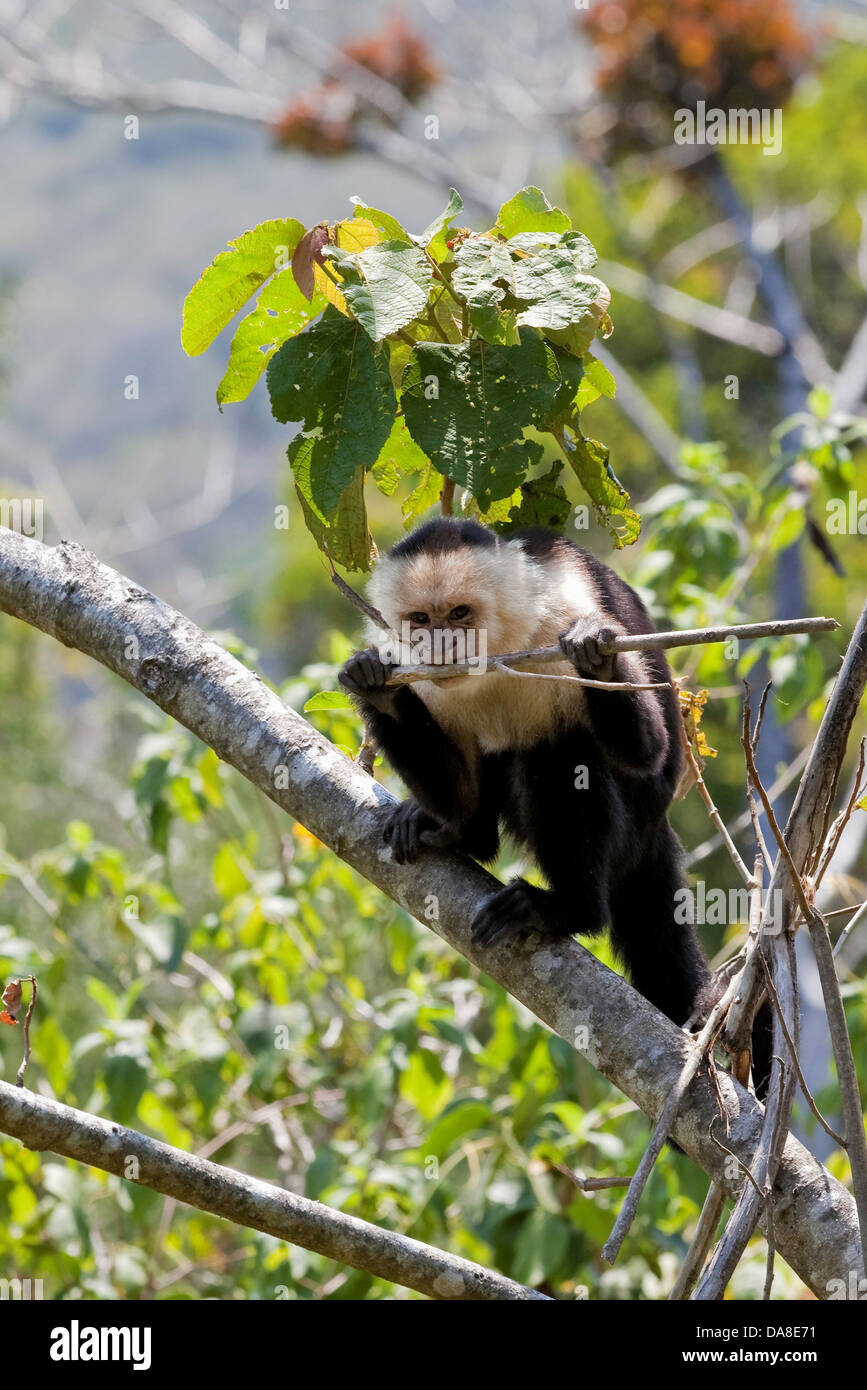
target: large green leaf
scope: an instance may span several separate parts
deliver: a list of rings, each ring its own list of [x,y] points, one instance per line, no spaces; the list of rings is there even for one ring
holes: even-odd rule
[[[298,487],[314,512],[326,523],[337,514],[342,495],[358,469],[370,465],[378,456],[390,432],[397,408],[385,352],[377,351],[359,324],[330,307],[317,323],[282,345],[268,364],[267,377],[273,413],[280,422],[303,421],[305,435],[291,442],[289,452]]]
[[[401,506],[401,510],[405,528],[409,529],[422,516],[438,502],[443,488],[443,477],[432,464],[428,464],[415,488],[406,496]]]
[[[562,460],[555,460],[550,470],[541,477],[527,481],[522,485],[519,504],[511,508],[505,526],[497,525],[495,529],[510,530],[539,526],[562,531],[571,511],[571,504],[559,480],[563,467]]]
[[[546,329],[564,329],[581,321],[605,289],[601,281],[579,271],[568,249],[560,245],[539,248],[514,264],[514,294],[528,306],[518,313],[518,324]]]
[[[342,277],[341,290],[348,306],[373,341],[377,342],[401,329],[424,312],[427,305],[434,269],[422,250],[405,242],[393,240],[379,243],[353,255],[332,247],[326,254],[335,261]]]
[[[544,193],[535,186],[526,186],[500,207],[496,227],[506,238],[525,232],[564,232],[571,229],[571,222],[566,213],[551,204]]]
[[[525,427],[541,425],[560,382],[554,355],[536,334],[525,330],[518,345],[493,345],[478,339],[459,345],[418,343],[404,375],[402,402],[410,433],[441,473],[470,490],[483,509],[514,491],[537,456],[538,446],[532,451],[522,434]]]
[[[409,432],[405,418],[400,414],[395,420],[388,438],[370,470],[379,490],[389,496],[394,494],[403,475],[425,472],[429,461]]]
[[[447,205],[443,212],[429,224],[427,228],[414,240],[423,247],[429,247],[437,260],[442,258],[436,254],[434,243],[442,243],[441,249],[444,249],[444,238],[454,220],[462,210],[463,206],[462,199],[455,189],[451,188]]]
[[[507,293],[514,294],[516,267],[504,243],[482,236],[472,236],[460,243],[455,250],[455,267],[452,273],[452,288],[468,306],[471,326],[489,340],[495,336],[499,337],[500,306]]]
[[[294,250],[304,233],[304,226],[296,219],[277,219],[262,223],[228,243],[230,250],[219,254],[189,292],[184,302],[181,340],[184,350],[191,356],[201,354],[213,341],[255,291],[276,271],[289,263]]]
[[[278,274],[261,292],[255,309],[241,321],[232,340],[226,371],[217,389],[218,404],[242,401],[247,397],[273,354],[283,343],[300,331],[325,308],[327,301],[316,289],[310,302],[302,293],[289,269]]]
[[[363,489],[364,471],[359,468],[340,497],[335,513],[327,526],[310,506],[300,481],[296,481],[296,490],[299,497],[307,526],[321,550],[326,550],[333,561],[350,571],[366,571],[370,569],[372,557],[371,539],[368,528]],[[297,479],[301,476],[309,483],[309,472],[305,471],[307,464],[296,459],[293,464]],[[306,440],[302,443],[311,446],[316,442]]]
[[[353,217],[366,219],[371,222],[384,241],[395,240],[407,242],[411,240],[410,235],[392,215],[378,209],[367,206],[357,195],[349,199],[354,205]]]

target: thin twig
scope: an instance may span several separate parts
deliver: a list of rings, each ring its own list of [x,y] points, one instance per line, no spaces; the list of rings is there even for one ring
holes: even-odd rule
[[[753,876],[737,849],[704,781],[701,768],[689,742],[686,731],[681,720],[680,729],[683,750],[694,776],[696,788],[707,809],[710,818],[716,827],[727,850],[744,883],[749,887],[753,882]]]
[[[836,958],[845,942],[853,930],[862,922],[867,918],[867,900],[860,905],[860,906],[851,920],[847,924],[834,946],[832,955]],[[835,913],[828,913],[826,916],[838,915]],[[852,909],[843,909],[840,911],[847,911]]]
[[[865,762],[865,739],[862,738],[859,751],[859,763],[854,782],[852,792],[846,806],[833,825],[822,861],[815,875],[815,888],[820,885],[830,864],[834,857],[844,830],[854,811],[856,805],[863,795],[865,788],[860,784]],[[824,832],[814,859],[818,859],[821,847],[825,842]],[[823,831],[827,833],[827,816]]]
[[[846,1148],[846,1140],[837,1133],[823,1117],[806,1082],[794,1044],[781,1008],[779,998],[764,956],[760,953],[759,958],[765,977],[768,993],[777,1012],[795,1070],[804,1095],[815,1117],[831,1138],[842,1148]]]
[[[670,1133],[681,1102],[712,1042],[739,987],[740,972],[730,982],[725,992],[712,1009],[707,1021],[697,1037],[676,1081],[668,1093],[650,1140],[631,1182],[615,1225],[601,1252],[602,1258],[609,1263],[613,1263],[636,1214],[638,1203],[660,1152]]]
[[[31,997],[23,1024],[24,1044],[24,1055],[16,1076],[16,1086],[23,1086],[24,1075],[31,1056],[30,1025],[37,997],[38,990],[36,976],[30,975],[25,978],[32,984]]]
[[[605,656],[626,652],[648,651],[727,641],[733,638],[757,638],[807,632],[830,631],[840,627],[836,620],[822,617],[760,623],[641,634],[624,634],[599,647]],[[491,655],[483,669],[478,663],[469,661],[440,664],[416,664],[394,667],[387,685],[399,685],[427,679],[445,680],[472,673],[483,674],[501,669],[563,661],[565,657],[561,647],[552,645],[518,652]],[[593,682],[603,688],[604,683]]]
[[[846,1138],[845,1143],[851,1169],[853,1193],[858,1213],[862,1249],[861,1268],[863,1275],[867,1237],[867,1139],[864,1126],[863,1111],[850,1039],[827,926],[820,912],[814,908],[806,915],[822,988],[837,1073]]]
[[[675,1283],[668,1297],[670,1301],[687,1301],[699,1278],[709,1251],[713,1243],[726,1200],[724,1188],[712,1181],[704,1202],[693,1240]]]
[[[803,882],[795,866],[789,849],[775,815],[773,807],[759,776],[755,762],[753,745],[747,738],[743,744],[749,775],[762,801],[766,816],[789,872],[796,896],[801,910],[808,921],[810,917],[811,908],[806,896]],[[745,683],[746,692],[745,701],[745,720],[748,726],[750,715],[750,697],[749,686]]]

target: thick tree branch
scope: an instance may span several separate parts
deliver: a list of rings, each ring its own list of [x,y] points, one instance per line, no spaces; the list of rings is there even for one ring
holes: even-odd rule
[[[31,1148],[51,1151],[90,1165],[246,1227],[258,1230],[436,1299],[458,1301],[548,1300],[546,1296],[471,1262],[395,1232],[389,1231],[324,1205],[155,1140],[136,1131],[0,1082],[0,1127]]]
[[[468,927],[481,901],[498,885],[478,864],[428,851],[414,867],[398,866],[382,843],[381,824],[394,799],[340,753],[253,674],[180,614],[73,543],[50,548],[0,527],[0,608],[99,660],[192,731],[334,851],[516,997],[651,1116],[657,1117],[691,1050],[691,1041],[625,982],[572,940],[507,942],[483,949],[473,944]],[[790,1135],[785,1145],[774,1189],[774,1229],[778,1251],[818,1296],[827,1296],[830,1280],[845,1279],[861,1260],[856,1214],[851,1195]],[[710,1131],[728,1128],[727,1145],[748,1165],[762,1127],[762,1107],[728,1075],[719,1074],[716,1089],[704,1073],[693,1080],[672,1130],[677,1142],[731,1196],[739,1190]],[[717,1094],[728,1113],[721,1122]]]

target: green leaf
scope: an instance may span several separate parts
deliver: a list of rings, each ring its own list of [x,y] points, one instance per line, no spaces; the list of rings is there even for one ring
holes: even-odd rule
[[[598,393],[608,398],[614,398],[616,391],[616,383],[614,378],[607,368],[596,358],[587,352],[584,357],[584,377],[592,383]]]
[[[326,550],[332,561],[351,571],[368,571],[371,565],[372,550],[363,492],[364,474],[362,468],[357,469],[352,479],[340,497],[336,510],[326,524],[311,506],[304,489],[310,487],[310,472],[317,440],[303,439],[293,461],[296,479],[296,488],[308,528],[322,551]],[[291,462],[293,446],[300,441],[293,441],[289,454]]]
[[[639,515],[629,508],[629,495],[619,482],[609,464],[609,449],[598,441],[587,439],[579,435],[574,441],[573,447],[567,451],[567,457],[593,504],[598,521],[609,532],[617,549],[636,541],[640,532],[641,523]]]
[[[554,345],[552,349],[560,374],[560,381],[550,409],[544,421],[544,428],[551,431],[561,431],[565,426],[573,424],[578,408],[578,395],[584,379],[584,367],[582,359],[577,359],[560,346]]]
[[[443,476],[429,463],[419,483],[405,498],[401,508],[404,524],[407,529],[414,525],[416,521],[436,504],[442,491]]]
[[[571,221],[565,212],[551,204],[543,192],[535,186],[526,186],[500,207],[496,227],[507,238],[526,232],[565,232],[571,229]]]
[[[303,713],[323,711],[328,711],[336,709],[353,709],[352,701],[343,691],[320,691],[309,699],[303,706]]]
[[[571,511],[571,504],[559,480],[563,467],[562,461],[556,460],[549,471],[539,478],[523,482],[519,505],[511,509],[506,526],[494,528],[508,530],[537,526],[562,531]]]
[[[554,355],[536,334],[525,331],[518,346],[491,345],[479,339],[457,345],[419,343],[405,372],[402,402],[410,433],[441,473],[469,490],[485,510],[491,503],[512,493],[538,457],[539,445],[532,449],[523,437],[524,427],[541,426],[560,381]]]
[[[148,1072],[134,1056],[123,1054],[110,1057],[105,1062],[104,1079],[108,1093],[111,1117],[116,1123],[127,1124],[134,1118],[140,1101],[148,1085]]]
[[[389,497],[395,493],[402,476],[422,472],[427,468],[429,461],[410,434],[404,417],[400,414],[395,420],[388,438],[370,471],[380,491]]]
[[[237,846],[229,842],[224,842],[219,848],[214,858],[212,872],[214,885],[221,896],[227,900],[231,899],[248,890],[250,884],[247,876],[237,863]]]
[[[330,308],[318,322],[282,346],[268,363],[267,376],[273,414],[279,421],[301,420],[306,436],[293,441],[288,451],[300,492],[321,521],[326,523],[337,513],[342,495],[358,470],[376,459],[390,432],[397,408],[385,352],[377,352],[359,324]]]
[[[467,1099],[457,1101],[436,1121],[429,1131],[421,1147],[425,1155],[431,1155],[441,1159],[453,1152],[462,1138],[468,1134],[480,1131],[487,1132],[491,1123],[491,1108],[486,1102]]]
[[[514,264],[514,294],[528,305],[518,315],[517,324],[547,329],[562,330],[580,322],[588,313],[605,288],[601,281],[578,270],[568,250],[559,245],[542,248]]]
[[[445,233],[463,208],[462,199],[455,189],[451,187],[446,208],[437,218],[432,221],[420,236],[413,238],[421,247],[427,247],[437,239],[442,240]]]
[[[202,354],[255,291],[276,271],[287,264],[304,231],[303,225],[295,219],[279,219],[265,222],[228,243],[230,251],[219,253],[185,298],[181,339],[184,350],[191,356]]]
[[[515,292],[515,267],[506,248],[502,243],[483,236],[472,236],[463,241],[455,250],[455,267],[452,273],[452,289],[468,306],[471,327],[486,337],[499,334],[500,306],[507,292]]]
[[[567,1254],[570,1235],[570,1226],[563,1218],[541,1209],[535,1209],[523,1220],[515,1247],[514,1259],[510,1272],[513,1278],[524,1284],[535,1286],[556,1275]]]
[[[384,241],[393,240],[408,242],[412,240],[409,234],[393,216],[380,210],[365,205],[359,196],[351,196],[350,201],[354,206],[353,217],[358,218],[364,218],[372,223]]]
[[[373,341],[378,342],[406,326],[426,310],[433,274],[433,266],[420,249],[400,241],[390,241],[377,244],[353,255],[331,247],[327,253],[336,263],[343,277],[341,289],[348,306]],[[349,270],[356,271],[357,281],[350,278]]]
[[[241,321],[232,340],[227,368],[217,390],[218,404],[241,401],[247,397],[273,354],[283,343],[300,331],[323,311],[327,301],[320,292],[314,291],[312,301],[308,301],[298,287],[290,271],[286,270],[276,276],[262,291],[255,309]]]

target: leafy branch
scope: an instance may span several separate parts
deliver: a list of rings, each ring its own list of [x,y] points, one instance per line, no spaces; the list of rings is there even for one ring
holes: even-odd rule
[[[374,550],[367,524],[364,489],[367,475],[390,496],[403,479],[411,484],[403,510],[409,526],[439,498],[447,509],[455,486],[462,490],[461,510],[501,529],[536,523],[563,526],[571,507],[560,477],[565,459],[617,547],[634,542],[641,524],[610,465],[606,446],[582,434],[580,416],[586,404],[616,389],[609,371],[588,351],[595,336],[611,332],[609,288],[591,273],[597,258],[591,243],[537,188],[527,187],[501,206],[494,226],[482,234],[454,226],[463,203],[454,189],[443,212],[420,234],[411,234],[390,214],[356,201],[353,217],[304,229],[296,219],[270,220],[243,234],[207,268],[185,300],[181,343],[191,356],[203,352],[257,291],[257,304],[237,325],[217,395],[218,405],[244,400],[265,371],[272,411],[279,422],[301,426],[287,450],[307,527],[333,561],[352,571],[368,569]],[[541,436],[551,435],[563,457],[548,464]]]

